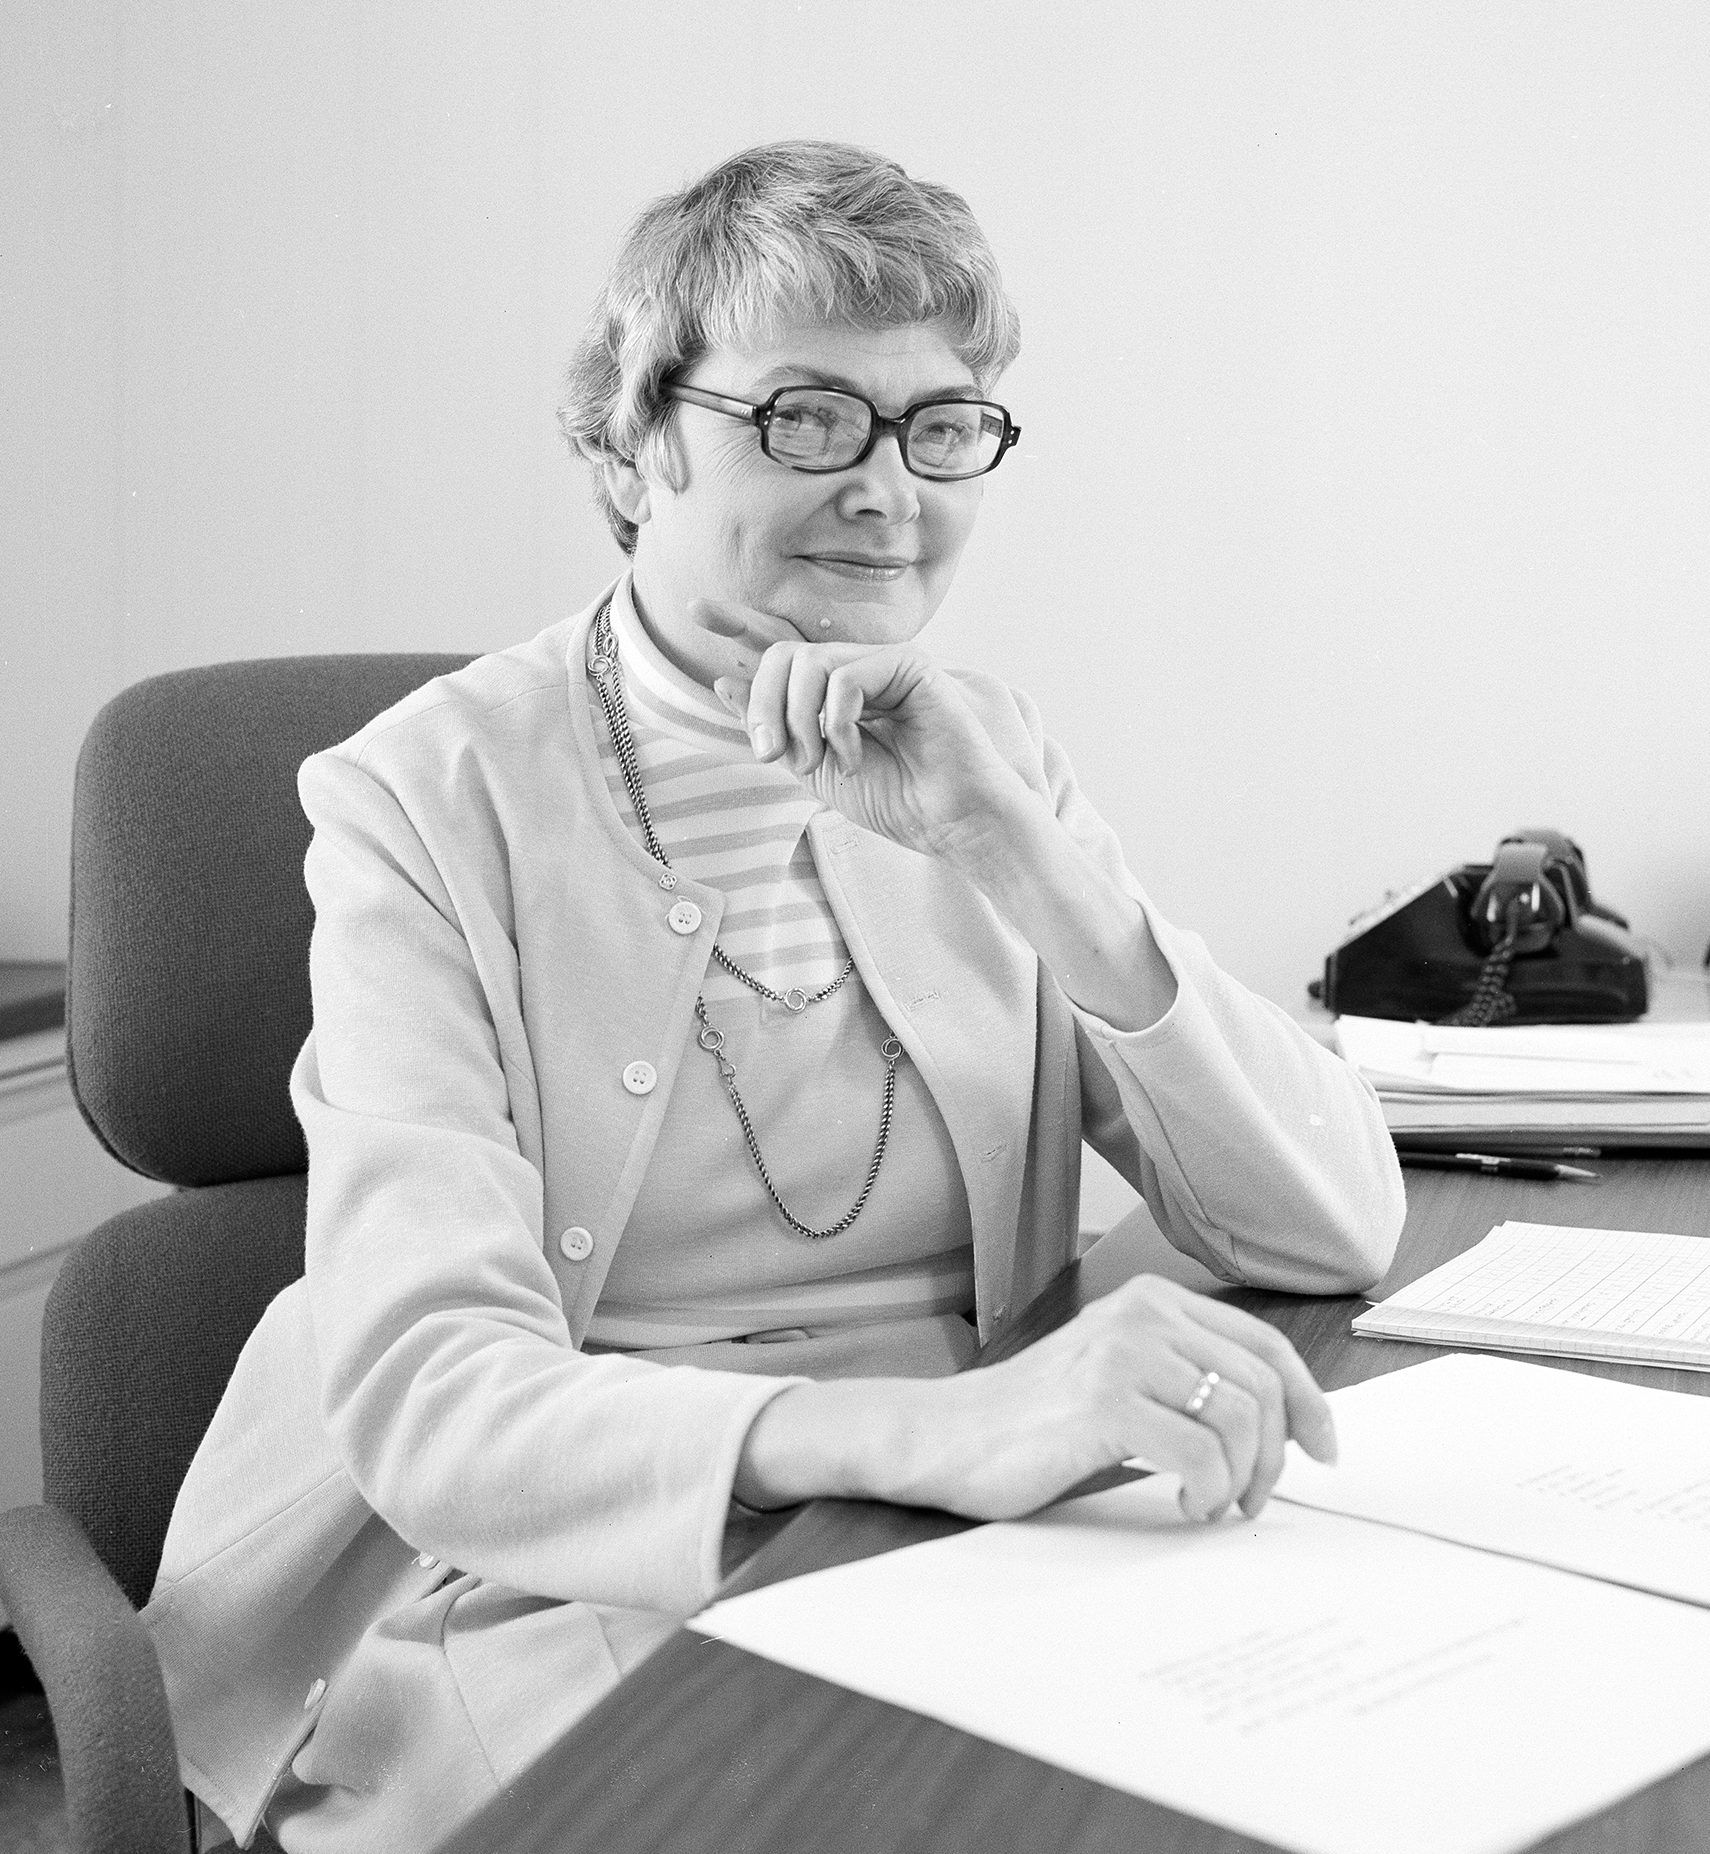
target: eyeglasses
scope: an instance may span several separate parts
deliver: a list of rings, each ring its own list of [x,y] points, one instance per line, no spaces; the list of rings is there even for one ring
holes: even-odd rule
[[[990,401],[953,399],[919,402],[890,419],[865,397],[839,390],[806,386],[784,387],[759,404],[671,381],[664,389],[668,397],[756,425],[764,455],[786,467],[808,473],[831,473],[852,467],[866,459],[882,436],[895,432],[904,464],[912,474],[935,481],[964,480],[993,471],[1021,434],[1004,407]]]

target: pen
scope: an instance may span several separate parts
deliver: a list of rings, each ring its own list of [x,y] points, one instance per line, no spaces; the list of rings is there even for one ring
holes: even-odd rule
[[[1401,1149],[1397,1155],[1402,1165],[1418,1168],[1472,1171],[1493,1175],[1538,1180],[1596,1182],[1599,1174],[1585,1168],[1537,1158],[1510,1157],[1468,1152],[1453,1153]]]

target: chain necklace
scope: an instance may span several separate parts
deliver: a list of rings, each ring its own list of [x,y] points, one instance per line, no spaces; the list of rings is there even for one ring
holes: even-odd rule
[[[881,1047],[886,1067],[879,1131],[865,1180],[852,1207],[838,1222],[824,1229],[815,1229],[800,1220],[783,1201],[764,1161],[752,1124],[737,1087],[735,1068],[724,1052],[725,1034],[710,1023],[704,997],[696,994],[697,1044],[713,1056],[744,1133],[750,1156],[769,1197],[787,1224],[805,1239],[824,1240],[849,1230],[864,1209],[885,1155],[893,1118],[897,1063],[904,1052],[899,1039],[888,1036]],[[608,600],[596,617],[593,634],[595,653],[590,665],[618,759],[620,771],[650,854],[664,869],[659,885],[670,891],[679,881],[657,838],[645,796],[618,672],[618,654]],[[852,956],[836,979],[811,995],[798,986],[779,994],[742,969],[715,942],[713,956],[724,970],[761,996],[797,1014],[834,994],[850,976],[855,966]]]

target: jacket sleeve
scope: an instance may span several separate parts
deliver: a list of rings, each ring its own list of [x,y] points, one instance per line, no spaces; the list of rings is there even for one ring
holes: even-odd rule
[[[1230,1282],[1306,1294],[1346,1294],[1368,1288],[1385,1273],[1393,1257],[1406,1209],[1400,1170],[1375,1094],[1350,1066],[1315,1042],[1276,1005],[1255,995],[1217,967],[1201,939],[1164,921],[1126,867],[1119,841],[1081,792],[1061,748],[1047,739],[1041,742],[1050,796],[1062,825],[1135,897],[1176,979],[1176,999],[1161,1019],[1141,1032],[1120,1032],[1087,1011],[1074,1010],[1080,1046],[1084,1137],[1139,1191],[1170,1243]]]
[[[505,906],[502,880],[472,885],[439,868],[397,797],[341,748],[306,762],[298,786],[315,831],[305,870],[317,917],[310,950],[315,1025],[292,1074],[292,1095],[310,1150],[307,1280],[323,1418],[335,1450],[366,1501],[406,1540],[464,1569],[538,1595],[689,1613],[712,1595],[737,1458],[752,1418],[793,1379],[753,1377],[581,1354],[572,1343],[554,1276],[542,1250],[542,1178],[519,1144],[508,1074],[488,997],[512,938],[492,915],[471,934],[465,912]]]

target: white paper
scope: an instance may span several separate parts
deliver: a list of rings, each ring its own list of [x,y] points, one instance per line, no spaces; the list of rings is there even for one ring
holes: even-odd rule
[[[1446,1343],[1483,1344],[1506,1350],[1550,1350],[1618,1358],[1628,1356],[1700,1369],[1710,1368],[1710,1240],[1665,1233],[1590,1229],[1509,1221],[1494,1228],[1480,1243],[1389,1296],[1353,1321],[1353,1330]]]
[[[1179,1518],[1174,1477],[1159,1476],[1035,1515],[803,1577],[715,1605],[691,1626],[750,1651],[932,1717],[1099,1781],[1307,1854],[1505,1854],[1606,1805],[1710,1750],[1710,1612],[1405,1532],[1273,1501],[1259,1518],[1199,1527]]]
[[[1631,1025],[1464,1028],[1342,1015],[1336,1022],[1337,1049],[1379,1088],[1416,1092],[1537,1095],[1587,1098],[1639,1094],[1710,1096],[1710,1022],[1652,1022]]]
[[[1331,1394],[1339,1445],[1339,1465],[1330,1470],[1291,1449],[1277,1496],[1325,1510],[1396,1525],[1710,1606],[1710,1398],[1641,1387],[1513,1360],[1455,1356],[1410,1367]]]

